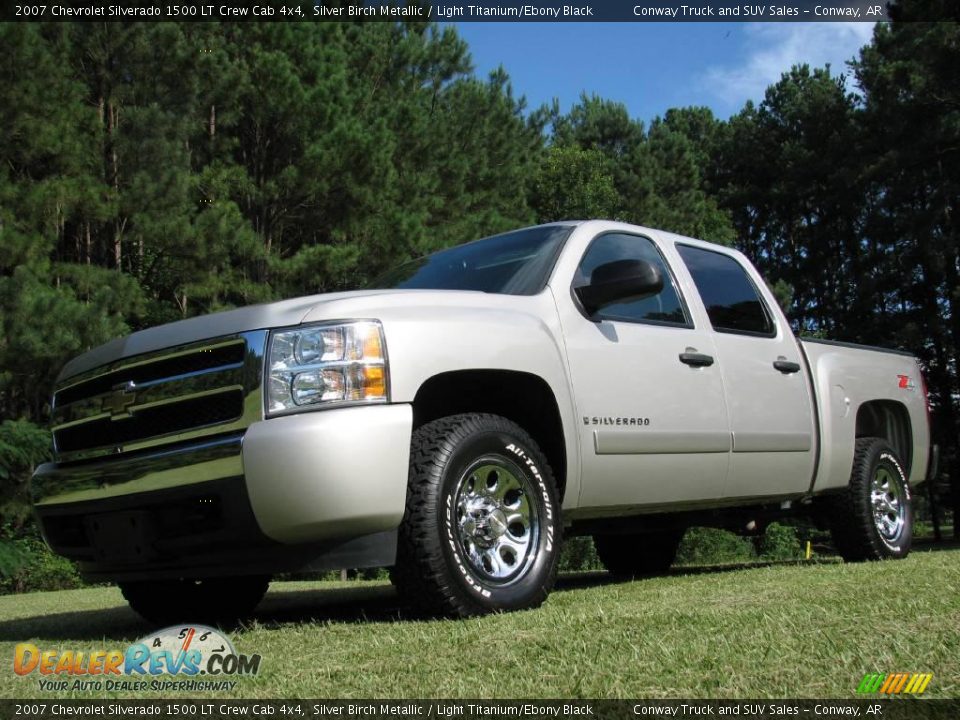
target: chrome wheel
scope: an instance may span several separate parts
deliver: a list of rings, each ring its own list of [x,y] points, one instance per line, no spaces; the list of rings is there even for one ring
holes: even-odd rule
[[[903,533],[908,509],[905,489],[899,477],[882,465],[876,469],[873,477],[871,489],[871,503],[873,511],[874,522],[882,540],[889,544],[897,542]]]
[[[456,512],[457,537],[460,551],[475,575],[486,582],[501,585],[514,582],[523,576],[536,559],[540,528],[539,507],[535,501],[534,486],[523,471],[511,461],[497,456],[487,456],[476,461],[461,475],[454,497]]]
[[[841,557],[848,562],[857,562],[887,559],[902,559],[909,554],[912,543],[913,516],[911,490],[902,462],[895,451],[884,438],[873,437],[856,438],[849,484],[845,491],[824,497],[820,506],[829,525],[834,546]]]

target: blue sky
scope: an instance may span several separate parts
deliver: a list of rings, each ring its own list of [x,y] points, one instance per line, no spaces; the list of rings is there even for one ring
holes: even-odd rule
[[[738,111],[747,99],[762,100],[764,90],[794,64],[805,62],[815,67],[830,63],[834,73],[849,71],[844,63],[871,39],[873,23],[472,23],[456,23],[460,35],[468,42],[478,75],[484,77],[501,63],[510,75],[516,96],[525,95],[532,108],[558,97],[562,111],[568,111],[583,91],[625,103],[632,117],[647,121],[673,107],[708,105],[723,120]]]

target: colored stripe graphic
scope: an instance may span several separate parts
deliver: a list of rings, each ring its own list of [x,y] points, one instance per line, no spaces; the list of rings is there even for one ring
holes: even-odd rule
[[[933,677],[933,673],[866,673],[855,691],[859,693],[878,693],[891,695],[896,694],[923,694]]]

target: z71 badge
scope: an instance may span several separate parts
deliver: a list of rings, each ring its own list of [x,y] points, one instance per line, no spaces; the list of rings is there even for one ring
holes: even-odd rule
[[[916,384],[911,376],[901,374],[897,375],[898,381],[898,387],[901,389],[905,389],[911,391],[916,391]]]

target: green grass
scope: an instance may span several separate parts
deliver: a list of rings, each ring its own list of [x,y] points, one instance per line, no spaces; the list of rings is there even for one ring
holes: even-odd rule
[[[705,698],[850,697],[865,672],[934,672],[928,697],[960,697],[960,550],[915,552],[905,561],[850,565],[806,563],[730,569],[683,569],[666,576],[629,583],[613,583],[602,573],[563,578],[545,606],[538,610],[461,621],[409,619],[399,612],[391,587],[379,582],[315,583],[275,583],[252,623],[231,633],[239,652],[262,654],[261,675],[240,680],[232,698],[357,698],[668,697]],[[34,676],[19,678],[11,671],[15,643],[29,640],[44,649],[120,649],[153,629],[127,609],[115,587],[0,597],[0,681],[0,698],[44,697]],[[186,693],[213,698],[215,693]]]

